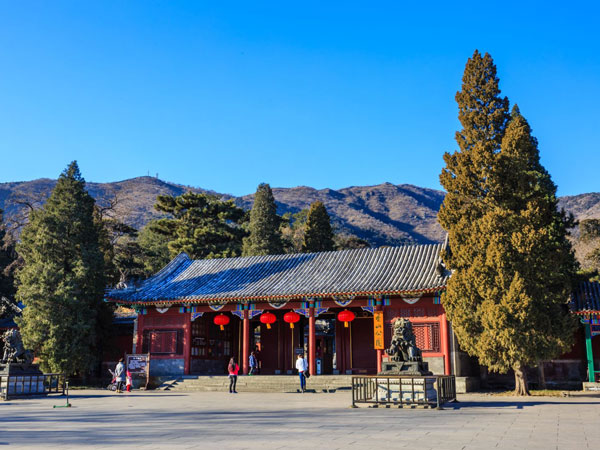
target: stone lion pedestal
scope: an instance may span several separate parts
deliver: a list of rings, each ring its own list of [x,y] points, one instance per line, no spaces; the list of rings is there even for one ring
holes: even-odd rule
[[[382,370],[379,374],[383,377],[377,379],[378,384],[377,393],[378,400],[408,403],[433,403],[437,401],[437,393],[434,387],[435,383],[435,378],[429,378],[432,374],[428,369],[427,362],[417,361],[390,361],[389,358],[382,363]],[[387,375],[391,376],[390,378],[384,377]]]
[[[0,397],[5,397],[6,392],[10,396],[33,395],[46,395],[45,376],[36,364],[22,363],[11,363],[0,364]]]

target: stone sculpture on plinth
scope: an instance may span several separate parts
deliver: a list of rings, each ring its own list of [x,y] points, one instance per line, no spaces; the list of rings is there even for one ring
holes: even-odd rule
[[[411,322],[407,319],[403,318],[397,318],[393,324],[393,334],[390,346],[385,352],[389,355],[382,363],[382,371],[378,374],[383,375],[429,375],[433,374],[428,370],[428,364],[422,360],[422,353],[416,345],[416,341]]]
[[[0,397],[7,398],[6,394],[15,395],[20,395],[45,394],[44,375],[36,364],[33,364],[33,355],[31,351],[25,349],[18,329],[9,329],[0,336],[0,346],[2,358],[0,361]],[[1,311],[5,312],[9,301],[1,297],[0,302]],[[19,308],[18,313],[21,312]]]

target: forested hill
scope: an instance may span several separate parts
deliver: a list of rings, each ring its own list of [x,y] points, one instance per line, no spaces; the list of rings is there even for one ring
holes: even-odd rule
[[[307,207],[317,199],[324,203],[338,230],[363,238],[375,246],[408,243],[429,243],[442,241],[445,235],[435,218],[444,196],[442,191],[407,185],[396,185],[386,183],[375,186],[355,186],[337,190],[327,189],[317,190],[309,187],[273,188],[279,213],[296,212]],[[87,183],[88,189],[100,205],[106,205],[113,197],[118,199],[115,209],[131,225],[140,228],[149,220],[159,216],[153,207],[157,195],[164,194],[178,195],[188,190],[213,193],[227,199],[232,198],[239,205],[245,208],[251,208],[253,196],[234,197],[205,190],[163,181],[152,177],[139,177],[128,180],[110,183]],[[54,187],[56,180],[39,179],[26,182],[0,183],[0,205],[9,217],[17,213],[25,202],[43,201]],[[600,193],[593,193],[561,198],[561,205],[580,219],[595,217],[600,219]]]

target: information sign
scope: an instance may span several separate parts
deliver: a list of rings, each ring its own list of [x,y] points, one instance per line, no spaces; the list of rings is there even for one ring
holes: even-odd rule
[[[145,378],[146,382],[145,381],[146,388],[149,380],[150,354],[126,354],[126,367],[129,372],[133,378]]]

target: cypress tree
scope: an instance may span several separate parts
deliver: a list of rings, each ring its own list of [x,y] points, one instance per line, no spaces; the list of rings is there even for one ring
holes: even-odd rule
[[[4,297],[10,300],[14,300],[15,290],[13,273],[12,269],[17,258],[13,244],[7,232],[3,217],[3,210],[0,208],[0,297]]]
[[[445,157],[447,165],[440,178],[448,194],[438,218],[449,234],[450,251],[444,255],[444,261],[453,272],[442,300],[462,348],[492,370],[504,373],[513,368],[515,376],[515,394],[528,395],[525,367],[567,350],[572,340],[573,322],[566,307],[576,266],[567,236],[573,220],[557,210],[556,187],[547,172],[540,163],[537,143],[526,120],[515,106],[507,126],[486,126],[482,124],[500,124],[498,109],[491,109],[491,117],[487,122],[481,118],[472,122],[476,131],[457,133],[457,139],[462,150],[457,154]],[[465,73],[463,93],[478,91],[465,81],[483,78]],[[472,120],[470,106],[484,104],[482,100],[468,103],[463,109]],[[485,82],[484,86],[498,85],[494,69],[486,72],[493,75],[495,83]],[[498,149],[498,133],[482,133],[486,130],[502,130]],[[459,106],[465,95],[457,95]],[[471,144],[467,146],[468,136],[473,136]],[[461,120],[464,126],[470,122]]]
[[[315,252],[330,251],[334,250],[334,246],[333,233],[330,221],[330,217],[323,203],[319,201],[312,203],[309,210],[305,227],[304,241],[302,249],[304,253]]]
[[[283,247],[281,233],[279,229],[281,219],[276,212],[277,208],[273,194],[269,184],[261,183],[258,187],[254,197],[254,203],[250,213],[249,230],[249,236],[244,239],[243,252],[243,256],[253,256],[279,254],[283,253]]]
[[[72,162],[60,176],[52,193],[43,207],[31,213],[30,222],[23,230],[17,250],[25,262],[18,273],[18,285],[17,298],[25,304],[23,314],[18,323],[25,346],[33,350],[40,359],[42,368],[55,372],[76,373],[85,374],[93,365],[96,359],[101,330],[105,324],[99,323],[107,317],[103,296],[105,286],[104,257],[100,242],[101,226],[95,218],[95,202],[85,189],[85,183],[76,162]]]

